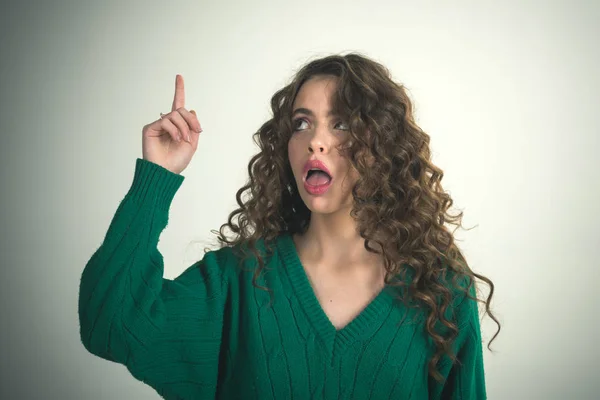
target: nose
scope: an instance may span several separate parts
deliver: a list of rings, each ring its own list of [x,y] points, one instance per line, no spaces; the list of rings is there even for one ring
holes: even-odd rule
[[[329,145],[327,141],[327,135],[325,132],[321,133],[317,132],[319,130],[317,128],[312,137],[309,141],[308,146],[308,151],[311,153],[327,153],[328,151]]]
[[[324,147],[319,145],[313,145],[312,142],[311,143],[309,146],[309,152],[314,153],[312,152],[317,152],[324,153]],[[316,149],[318,150],[315,150]]]

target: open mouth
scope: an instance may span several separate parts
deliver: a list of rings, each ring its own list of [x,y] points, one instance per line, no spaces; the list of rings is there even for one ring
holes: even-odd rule
[[[316,168],[308,170],[305,180],[306,183],[311,186],[319,186],[328,185],[332,181],[332,177],[326,172]]]

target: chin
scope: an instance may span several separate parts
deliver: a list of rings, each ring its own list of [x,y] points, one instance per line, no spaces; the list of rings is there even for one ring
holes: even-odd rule
[[[324,196],[313,196],[306,193],[302,193],[301,197],[304,203],[311,213],[325,215],[333,214],[349,207],[349,206],[344,205],[338,200],[331,199]]]

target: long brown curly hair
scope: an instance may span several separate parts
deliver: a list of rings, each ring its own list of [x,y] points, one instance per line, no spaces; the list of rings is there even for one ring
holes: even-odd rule
[[[298,71],[290,83],[275,93],[271,100],[272,116],[252,137],[261,150],[250,159],[248,167],[249,180],[236,194],[238,207],[216,233],[221,246],[241,248],[246,256],[254,256],[259,263],[253,278],[253,286],[265,265],[256,243],[262,241],[272,251],[270,246],[280,234],[303,234],[308,227],[311,213],[301,198],[288,159],[288,141],[292,133],[292,107],[299,88],[311,77],[323,75],[337,77],[337,87],[332,99],[333,111],[349,125],[351,139],[339,149],[358,172],[359,177],[352,191],[354,203],[351,214],[368,251],[382,255],[386,271],[385,284],[407,287],[407,295],[402,298],[406,305],[411,299],[428,313],[425,322],[425,329],[435,344],[436,350],[429,362],[429,372],[438,382],[444,379],[435,367],[445,353],[454,361],[458,360],[452,350],[452,343],[458,335],[458,324],[445,316],[456,293],[447,284],[451,274],[453,284],[472,299],[485,304],[485,311],[499,327],[487,348],[500,332],[500,324],[489,308],[495,288],[491,280],[472,271],[467,264],[453,237],[454,231],[462,226],[462,212],[451,216],[449,209],[453,203],[451,196],[442,189],[443,171],[431,162],[430,137],[415,123],[412,104],[404,86],[393,81],[389,72],[383,65],[358,53],[332,55],[309,62]],[[485,301],[469,295],[477,277],[491,288]],[[233,239],[226,238],[225,229],[229,229],[234,235]],[[446,328],[444,334],[435,328],[440,324]],[[456,283],[461,278],[469,284],[460,286]],[[446,225],[454,225],[452,232]]]

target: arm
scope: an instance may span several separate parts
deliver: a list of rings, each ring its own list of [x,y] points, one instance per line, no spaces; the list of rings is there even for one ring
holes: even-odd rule
[[[161,394],[196,395],[213,395],[216,384],[224,305],[227,286],[220,267],[226,263],[227,253],[224,249],[206,254],[201,262],[195,263],[174,280],[163,279],[164,264],[162,256],[157,248],[159,237],[167,224],[170,204],[184,178],[148,161],[137,159],[132,186],[118,208],[103,242],[87,263],[81,277],[79,297],[79,315],[81,340],[86,349],[99,357],[125,365],[134,377],[150,385]]]
[[[458,349],[457,357],[462,365],[454,364],[451,368],[447,379],[442,390],[441,399],[456,400],[485,400],[487,397],[486,392],[481,337],[478,325],[471,323],[461,328],[461,335],[463,340]]]
[[[430,399],[453,400],[487,400],[484,371],[482,344],[477,301],[467,298],[463,291],[457,300],[456,313],[456,321],[459,333],[452,346],[459,361],[453,364],[448,356],[444,355],[440,361],[439,370],[446,380],[441,384],[430,378]],[[476,297],[475,285],[469,291],[471,296]]]

